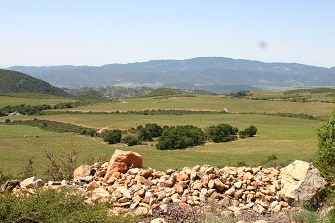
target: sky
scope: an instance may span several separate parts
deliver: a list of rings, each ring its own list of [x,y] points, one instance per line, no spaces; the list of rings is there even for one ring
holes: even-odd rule
[[[0,0],[0,67],[8,67],[16,65],[30,66],[77,65],[99,66],[114,63],[130,63],[161,59],[188,59],[196,57],[227,57],[237,59],[259,60],[265,62],[290,62],[326,67],[335,66],[335,0],[196,0],[36,0]]]

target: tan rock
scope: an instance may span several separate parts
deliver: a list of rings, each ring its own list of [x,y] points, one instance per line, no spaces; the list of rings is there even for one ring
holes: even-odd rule
[[[281,169],[281,190],[280,194],[288,203],[299,202],[307,202],[312,203],[318,198],[325,188],[326,182],[322,177],[319,171],[310,163],[302,161],[297,160],[292,163],[286,167]]]
[[[167,181],[163,181],[158,184],[162,187],[172,187],[173,186],[173,182],[170,180],[165,180]]]
[[[129,151],[124,151],[117,149],[112,156],[108,166],[107,168],[107,172],[104,178],[104,180],[108,183],[111,177],[114,172],[126,173],[130,168],[142,168],[142,162],[143,160],[141,155],[137,153]]]
[[[168,223],[162,218],[156,218],[152,220],[151,219],[150,223]]]
[[[176,193],[181,194],[183,194],[184,190],[183,185],[179,183],[176,184],[172,187],[174,188]]]
[[[94,182],[90,182],[87,186],[87,191],[92,191],[96,188],[100,187],[100,184],[96,183],[98,182],[92,181]]]
[[[91,175],[90,174],[90,166],[88,165],[82,165],[80,166],[74,170],[73,174],[73,178],[76,179],[79,177],[83,177]]]

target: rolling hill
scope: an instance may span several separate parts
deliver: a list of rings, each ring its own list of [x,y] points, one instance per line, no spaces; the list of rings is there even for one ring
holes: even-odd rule
[[[56,86],[72,88],[79,88],[85,86],[122,86],[175,87],[179,89],[200,89],[212,91],[216,93],[227,93],[227,87],[240,86],[236,91],[254,89],[309,88],[319,86],[335,86],[335,81],[334,77],[335,71],[334,67],[330,68],[318,67],[295,63],[266,63],[258,61],[235,59],[220,57],[203,57],[183,60],[154,60],[140,63],[118,64],[109,64],[98,67],[88,66],[66,66],[32,67],[16,66],[9,69],[20,71],[48,82]]]
[[[40,93],[58,96],[62,96],[66,97],[71,96],[63,90],[54,86],[53,86],[46,82],[23,73],[15,71],[9,70],[0,69],[0,93]]]

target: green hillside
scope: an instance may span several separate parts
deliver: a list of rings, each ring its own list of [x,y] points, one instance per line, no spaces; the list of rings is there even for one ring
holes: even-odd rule
[[[69,94],[64,91],[63,90],[51,85],[48,83],[39,79],[35,78],[23,73],[15,71],[0,69],[0,93],[40,93],[59,96],[63,96],[67,97],[70,96]]]

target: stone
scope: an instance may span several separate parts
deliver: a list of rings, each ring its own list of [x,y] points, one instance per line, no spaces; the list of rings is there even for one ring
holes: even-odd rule
[[[176,193],[181,194],[179,195],[183,194],[184,190],[183,185],[179,183],[178,183],[176,184],[175,184],[173,188],[174,188]]]
[[[168,223],[162,218],[157,218],[152,220],[151,219],[150,223]]]
[[[107,172],[104,178],[104,181],[108,184],[111,177],[114,172],[126,173],[129,169],[134,168],[142,168],[142,165],[143,159],[141,155],[135,152],[129,151],[124,151],[117,149],[112,156],[110,160],[109,164],[107,168]]]
[[[38,179],[35,177],[31,177],[29,178],[28,178],[24,180],[20,183],[20,186],[24,188],[38,188],[44,186],[45,182],[43,180],[39,179]]]
[[[19,187],[20,185],[20,181],[16,180],[7,180],[0,188],[0,192],[7,191],[12,192],[14,188]]]
[[[317,169],[310,163],[303,161],[297,160],[292,163],[286,167],[281,169],[280,178],[281,176],[281,188],[280,195],[284,200],[290,204],[297,202],[306,202],[311,203],[316,201],[325,188],[326,182]]]
[[[168,180],[160,182],[160,186],[163,187],[172,187],[173,186],[173,182],[171,180]]]
[[[108,191],[106,191],[103,187],[99,187],[95,189],[92,192],[92,199],[95,200],[102,199],[106,199],[110,197],[110,195]]]
[[[149,209],[145,207],[139,207],[135,210],[134,214],[138,216],[147,216],[149,212]]]
[[[82,165],[80,166],[74,170],[73,175],[73,179],[77,179],[79,177],[85,177],[90,175],[90,166],[88,165]]]
[[[100,186],[97,182],[93,181],[94,182],[91,182],[88,184],[86,189],[88,190],[86,191],[93,191],[94,189],[99,187]]]

